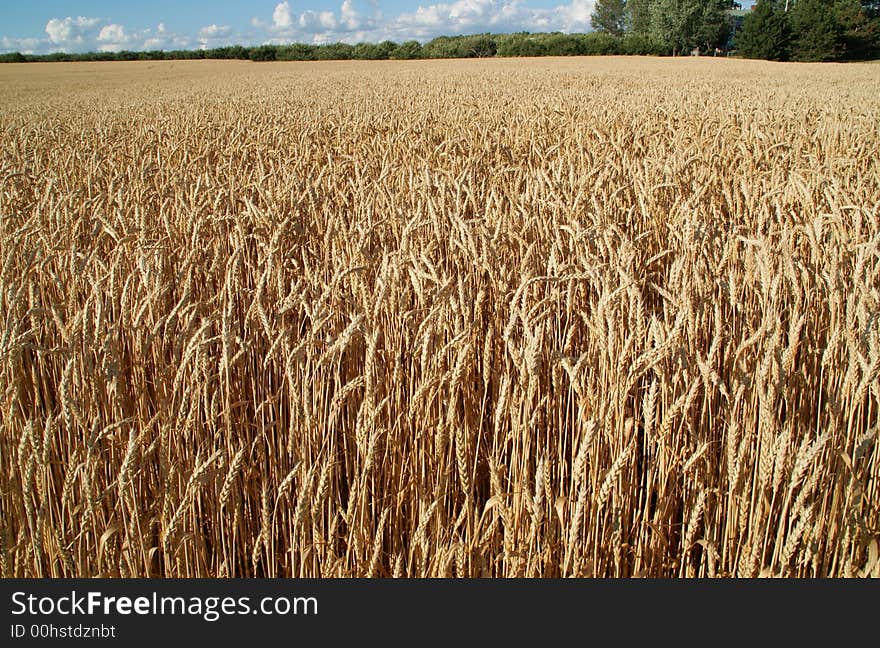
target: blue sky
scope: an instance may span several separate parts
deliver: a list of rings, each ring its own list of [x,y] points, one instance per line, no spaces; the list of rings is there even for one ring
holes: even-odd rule
[[[489,31],[499,33],[514,31],[589,31],[594,0],[274,0],[156,0],[128,2],[101,0],[41,0],[37,2],[5,0],[0,5],[0,52],[19,51],[30,53],[195,48],[228,45],[297,42],[349,42],[416,39],[425,40],[438,35]]]

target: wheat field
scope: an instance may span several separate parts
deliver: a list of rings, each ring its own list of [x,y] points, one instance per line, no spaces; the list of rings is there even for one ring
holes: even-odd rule
[[[800,65],[713,59],[598,58],[334,63],[165,62],[0,65],[0,487],[0,565],[3,577],[116,576],[187,577],[575,577],[880,576],[880,73],[876,65]]]

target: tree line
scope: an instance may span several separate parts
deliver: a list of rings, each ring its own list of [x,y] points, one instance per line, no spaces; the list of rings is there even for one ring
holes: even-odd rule
[[[35,55],[16,52],[0,55],[0,62],[107,61],[202,59],[234,59],[258,61],[362,60],[600,55],[677,55],[693,51],[733,53],[750,58],[807,61],[861,60],[880,57],[880,0],[759,0],[753,11],[743,11],[735,0],[597,0],[592,17],[593,32],[584,34],[544,33],[482,34],[438,37],[423,44],[418,41],[347,44],[343,43],[266,45],[247,47],[238,45],[209,49],[66,53]]]
[[[880,0],[865,1],[851,0],[760,0],[746,19],[737,40],[741,54],[746,57],[772,60],[815,61],[867,60],[880,57]]]
[[[139,51],[68,53],[60,52],[42,55],[16,53],[0,54],[0,62],[60,62],[162,60],[229,59],[261,61],[380,60],[396,59],[469,58],[532,56],[606,55],[666,55],[670,52],[647,35],[641,34],[613,35],[601,32],[573,34],[520,32],[511,34],[479,34],[456,36],[440,36],[423,44],[418,41],[347,44],[348,43],[263,45],[251,47],[232,46],[209,49],[164,51],[160,50]]]
[[[742,7],[733,0],[597,0],[592,17],[592,26],[598,31],[622,38],[630,34],[642,35],[656,43],[668,53],[674,55],[691,52],[698,47],[702,51],[729,50],[731,43],[731,38],[736,29],[737,23],[731,12]]]
[[[683,53],[698,48],[704,51],[732,50],[740,56],[773,60],[818,61],[862,60],[880,57],[880,0],[759,0],[751,11],[740,11],[741,5],[733,0],[597,0],[591,22],[598,31],[618,37],[642,34],[672,54]]]

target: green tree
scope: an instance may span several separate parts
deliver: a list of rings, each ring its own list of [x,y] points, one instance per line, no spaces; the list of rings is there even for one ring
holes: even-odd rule
[[[455,52],[456,50],[455,42],[451,37],[441,36],[433,39],[425,43],[422,48],[422,53],[425,58],[452,58],[456,56]]]
[[[583,38],[583,53],[590,56],[601,55],[613,55],[621,53],[621,39],[604,32],[586,34]]]
[[[591,18],[591,24],[594,29],[601,32],[609,33],[616,36],[620,36],[628,29],[629,19],[626,0],[597,0]]]
[[[863,60],[877,57],[880,53],[880,18],[871,16],[871,12],[876,12],[880,6],[880,2],[861,2],[857,0],[836,0],[834,7],[835,17],[842,32],[843,56],[851,60]]]
[[[362,60],[384,60],[392,58],[398,47],[396,43],[387,40],[377,44],[364,42],[356,45],[352,51],[352,58]]]
[[[546,54],[550,56],[571,56],[582,55],[586,53],[586,42],[583,36],[572,34],[553,33],[546,36],[544,40],[544,45],[546,49]]]
[[[403,43],[399,46],[391,56],[390,58],[404,60],[417,59],[422,57],[422,46],[417,40],[411,40]]]
[[[798,61],[831,61],[840,59],[844,51],[843,31],[834,14],[834,0],[798,0],[791,12],[790,17],[793,35],[792,58]]]
[[[17,62],[19,63],[28,61],[20,52],[12,52],[10,53],[0,55],[0,62],[9,63],[13,63]]]
[[[465,58],[477,58],[494,57],[497,51],[497,44],[494,38],[488,34],[483,35],[478,35],[465,38],[462,44],[461,53]]]
[[[337,42],[318,45],[314,50],[314,60],[347,60],[352,59],[354,46],[344,43]]]
[[[226,46],[204,51],[206,58],[215,59],[248,59],[248,51],[242,46],[237,45],[235,46]]]
[[[649,35],[645,33],[630,32],[624,35],[620,42],[620,53],[628,55],[661,55],[665,53],[662,47]]]
[[[165,53],[160,50],[150,50],[139,52],[139,60],[163,60],[165,57]]]
[[[284,61],[308,61],[315,60],[316,45],[299,43],[290,44],[278,47],[276,51],[276,59]],[[252,51],[252,60],[253,58],[253,49]]]
[[[263,45],[251,49],[249,55],[250,60],[255,61],[272,61],[276,60],[278,47],[271,45]]]
[[[730,25],[727,12],[735,3],[731,0],[656,0],[652,3],[650,34],[674,55],[688,51],[697,46],[708,50],[723,44],[726,39]]]
[[[705,51],[710,51],[725,44],[729,36],[732,24],[728,11],[734,7],[734,3],[726,0],[710,0],[703,3],[702,12],[698,19],[695,34],[695,42]]]
[[[531,34],[527,32],[520,32],[499,37],[497,44],[497,55],[504,57],[532,57],[547,56],[546,44],[540,40],[540,34]]]
[[[668,50],[672,51],[673,56],[689,51],[696,45],[695,38],[701,8],[699,0],[655,0],[652,5],[650,34]]]
[[[352,55],[353,58],[359,60],[381,60],[383,57],[383,53],[380,47],[376,44],[372,43],[362,42],[355,45]]]
[[[392,58],[398,47],[397,43],[389,40],[381,41],[377,46],[379,51],[379,56],[381,60],[386,60]]]
[[[788,22],[783,8],[777,0],[759,0],[756,6],[745,19],[742,27],[736,38],[736,46],[740,54],[746,58],[763,59],[780,61],[788,59],[790,34]]]
[[[648,34],[651,30],[652,8],[654,0],[628,0],[626,4],[629,16],[629,24],[631,32],[639,34]]]
[[[422,50],[424,58],[478,58],[495,56],[497,49],[497,43],[494,36],[490,34],[475,34],[477,35],[453,36],[441,36],[434,39],[425,44]]]

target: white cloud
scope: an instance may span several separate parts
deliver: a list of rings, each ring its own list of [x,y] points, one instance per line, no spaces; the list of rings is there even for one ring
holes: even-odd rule
[[[157,30],[156,34],[152,36],[149,35],[149,30],[147,30],[141,47],[132,48],[139,50],[158,50],[181,49],[190,49],[196,45],[195,41],[190,37],[185,35],[175,34],[169,35],[163,31]]]
[[[199,38],[204,40],[228,37],[231,33],[232,29],[228,26],[221,26],[214,24],[212,24],[199,29]]]
[[[79,16],[78,18],[67,17],[63,19],[53,18],[47,22],[45,29],[50,41],[55,44],[82,43],[86,35],[93,31],[102,22],[97,18],[91,18]]]
[[[348,30],[356,30],[360,28],[362,23],[361,17],[353,5],[352,0],[343,0],[340,11],[341,22],[342,22]]]
[[[270,25],[257,17],[252,18],[251,24],[273,36],[272,42],[288,42],[312,40],[316,42],[325,42],[329,40],[353,40],[351,32],[362,31],[366,33],[379,27],[377,17],[382,15],[374,4],[373,18],[364,16],[356,7],[353,0],[343,0],[338,11],[326,11],[305,10],[298,14],[294,13],[288,0],[275,5]],[[371,4],[376,0],[370,0]],[[343,37],[347,34],[348,38]]]
[[[282,29],[289,28],[293,23],[293,18],[291,14],[289,2],[286,0],[278,4],[277,4],[274,10],[272,18],[275,27]]]
[[[128,39],[123,26],[116,24],[111,24],[102,27],[97,38],[98,41],[113,43],[122,43]]]
[[[413,12],[401,14],[389,24],[395,31],[403,33],[410,32],[423,37],[450,34],[487,31],[496,32],[525,31],[584,31],[590,28],[590,17],[594,4],[594,0],[573,0],[571,4],[558,6],[550,9],[530,7],[519,0],[458,0],[454,2],[420,6]]]
[[[44,40],[39,38],[12,38],[4,36],[0,38],[0,51],[11,52],[16,51],[25,54],[33,54],[40,50]]]
[[[224,25],[211,24],[200,29],[198,33],[199,45],[200,49],[207,49],[232,44],[235,40],[231,27]]]
[[[576,26],[587,26],[591,24],[591,15],[593,11],[595,2],[589,0],[573,0],[570,4],[559,8],[564,21],[565,26],[569,28]]]
[[[456,0],[419,5],[413,10],[384,18],[378,0],[341,0],[336,10],[295,10],[290,0],[275,3],[271,18],[254,16],[248,25],[234,26],[211,23],[190,34],[172,32],[162,21],[153,29],[135,29],[106,19],[81,16],[49,19],[45,27],[46,38],[28,38],[0,37],[0,51],[22,51],[40,53],[56,51],[79,52],[100,50],[185,49],[198,46],[204,48],[233,44],[252,45],[267,43],[311,42],[316,43],[339,41],[353,43],[367,41],[377,42],[388,39],[400,42],[411,39],[424,41],[437,36],[485,32],[546,31],[579,32],[588,31],[595,0],[574,0],[552,7],[533,7],[528,4],[531,0]]]
[[[299,27],[308,32],[317,32],[336,29],[337,25],[337,21],[334,13],[330,11],[319,12],[311,11],[305,11],[299,17],[297,21]]]
[[[121,24],[95,17],[79,17],[52,18],[46,23],[45,30],[46,38],[14,38],[6,36],[0,37],[0,52],[20,51],[24,53],[42,54],[56,52],[118,51],[123,49],[136,50],[169,49],[190,49],[198,43],[193,37],[170,31],[164,22],[160,22],[155,29],[148,28],[139,30],[133,30]],[[218,37],[224,28],[213,25],[218,31]]]
[[[343,0],[337,12],[307,10],[297,14],[286,0],[275,5],[271,24],[255,17],[251,20],[252,25],[266,34],[271,43],[343,41],[348,42],[419,39],[426,40],[439,35],[485,32],[542,31],[588,31],[595,0],[572,0],[570,4],[563,4],[553,8],[537,8],[528,6],[525,0],[457,0],[432,4],[420,5],[414,10],[384,19],[377,0],[368,0],[370,8],[359,8],[355,3],[362,0]]]

